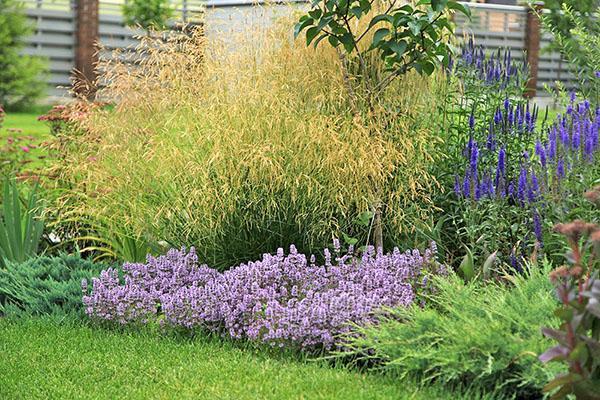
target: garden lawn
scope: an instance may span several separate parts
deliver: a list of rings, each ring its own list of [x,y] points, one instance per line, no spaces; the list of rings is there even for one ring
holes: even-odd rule
[[[374,399],[379,398],[402,399],[430,399],[453,398],[441,391],[417,389],[416,385],[328,366],[318,362],[305,362],[287,357],[269,357],[262,352],[248,348],[241,349],[226,341],[209,339],[189,339],[162,337],[151,333],[125,333],[87,327],[74,322],[59,323],[49,319],[4,320],[0,318],[0,399],[77,399],[82,398],[105,399],[167,399]]]
[[[38,121],[37,118],[48,110],[39,108],[41,109],[35,109],[29,112],[7,112],[3,126],[0,130],[0,137],[12,136],[16,135],[8,130],[17,129],[21,131],[17,135],[30,135],[40,139],[47,137],[50,133],[50,130],[47,124],[42,121]]]
[[[51,137],[49,126],[44,122],[37,119],[40,115],[43,115],[49,108],[36,107],[27,112],[8,112],[0,130],[0,151],[4,152],[0,157],[1,162],[7,159],[20,159],[22,164],[19,168],[20,173],[34,172],[46,165],[48,151],[42,144]]]

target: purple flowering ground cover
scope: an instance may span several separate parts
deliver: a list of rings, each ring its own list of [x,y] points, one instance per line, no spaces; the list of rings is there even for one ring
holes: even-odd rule
[[[377,254],[371,246],[360,256],[342,254],[337,243],[334,256],[326,249],[324,264],[316,263],[315,258],[300,254],[292,245],[287,256],[280,248],[275,255],[265,254],[261,260],[240,265],[222,273],[200,264],[194,250],[170,250],[165,256],[149,257],[146,264],[127,263],[123,267],[123,276],[114,268],[107,269],[94,279],[90,288],[83,282],[84,295],[83,300],[88,315],[96,321],[109,321],[119,324],[145,324],[158,322],[163,325],[194,330],[215,332],[225,336],[273,345],[312,350],[330,349],[336,345],[336,336],[350,332],[350,323],[363,324],[375,322],[378,310],[384,307],[399,307],[411,305],[421,291],[428,290],[428,275],[433,274],[444,274],[446,269],[435,260],[435,243],[422,253],[417,250],[401,252],[397,249],[388,254]]]

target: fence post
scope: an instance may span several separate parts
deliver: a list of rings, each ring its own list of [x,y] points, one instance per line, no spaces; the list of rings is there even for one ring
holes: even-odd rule
[[[541,22],[539,16],[541,13],[544,5],[544,1],[538,1],[533,3],[527,12],[525,35],[525,43],[526,57],[529,68],[530,76],[526,86],[525,97],[530,98],[535,97],[537,88],[539,56],[540,51],[541,33]]]
[[[98,53],[97,44],[99,37],[99,0],[76,0],[76,24],[75,70],[75,84],[74,88],[77,93],[88,98],[93,98],[95,93],[96,71],[96,65],[98,61]]]

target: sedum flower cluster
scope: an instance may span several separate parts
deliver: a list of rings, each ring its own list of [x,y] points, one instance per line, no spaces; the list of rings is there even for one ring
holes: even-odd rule
[[[148,256],[146,264],[128,263],[123,266],[122,277],[117,269],[109,268],[92,280],[92,287],[88,288],[87,282],[82,282],[86,312],[92,319],[127,324],[143,324],[159,321],[169,326],[195,330],[207,330],[238,339],[247,339],[276,346],[289,346],[307,349],[328,349],[335,345],[337,335],[351,331],[351,324],[375,323],[382,307],[410,306],[421,291],[428,290],[428,275],[433,274],[446,274],[446,269],[435,261],[435,244],[422,253],[417,250],[401,252],[397,249],[388,254],[377,253],[371,246],[360,257],[350,253],[342,254],[336,241],[336,252],[325,251],[323,264],[316,263],[314,255],[308,258],[291,246],[288,256],[280,248],[275,255],[265,254],[261,260],[240,265],[222,273],[203,265],[199,265],[194,249],[170,250],[166,255],[158,257]]]

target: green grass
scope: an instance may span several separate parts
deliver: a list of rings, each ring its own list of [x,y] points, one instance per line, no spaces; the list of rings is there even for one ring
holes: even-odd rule
[[[49,107],[35,107],[25,112],[7,112],[5,119],[0,130],[0,163],[9,160],[21,160],[22,163],[18,169],[18,173],[24,173],[33,172],[45,166],[45,160],[48,154],[47,149],[41,145],[51,137],[49,125],[42,121],[38,121],[38,117],[48,111]],[[28,153],[23,152],[22,148],[30,148]]]
[[[48,319],[0,320],[0,399],[168,399],[413,399],[463,398],[430,389],[418,389],[415,384],[394,381],[381,376],[362,374],[319,362],[303,361],[284,356],[270,358],[262,351],[250,348],[240,348],[227,341],[202,338],[192,340],[160,336],[150,333],[125,333],[87,327],[75,322],[58,322]]]
[[[35,109],[29,112],[7,112],[7,114],[2,128],[0,128],[0,137],[15,136],[15,133],[9,131],[12,129],[17,129],[22,131],[16,135],[30,135],[42,139],[50,134],[50,129],[46,123],[36,120],[39,116],[45,113],[46,109],[40,109]]]

